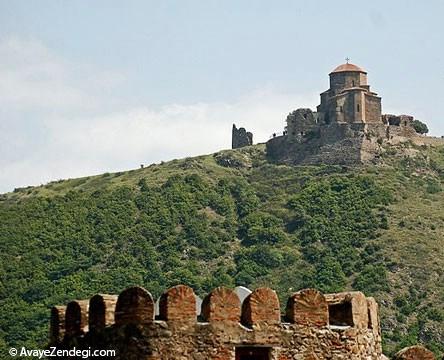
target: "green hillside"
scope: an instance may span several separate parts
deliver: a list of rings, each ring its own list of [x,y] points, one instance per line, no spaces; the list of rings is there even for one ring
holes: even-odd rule
[[[78,298],[87,298],[98,292],[117,293],[131,285],[143,285],[157,298],[163,290],[179,283],[190,284],[200,296],[219,285],[269,286],[277,290],[282,300],[300,288],[315,287],[327,293],[355,288],[376,297],[381,306],[384,347],[387,354],[410,344],[423,343],[442,357],[444,350],[444,176],[444,146],[417,146],[409,145],[388,148],[380,164],[353,168],[334,166],[316,166],[294,167],[272,164],[266,161],[262,145],[169,162],[137,170],[55,182],[39,187],[22,188],[0,196],[0,349],[14,346],[41,347],[47,339],[49,307]]]

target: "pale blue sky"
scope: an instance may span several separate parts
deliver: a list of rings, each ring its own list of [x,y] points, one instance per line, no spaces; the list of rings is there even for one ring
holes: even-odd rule
[[[347,56],[368,71],[370,86],[383,97],[383,112],[411,114],[426,122],[434,135],[444,135],[443,96],[440,92],[444,77],[443,20],[444,6],[442,1],[261,1],[90,1],[0,0],[0,193],[19,186],[34,185],[57,179],[135,168],[140,164],[211,152],[230,147],[230,130],[233,122],[245,126],[255,134],[255,141],[266,141],[270,133],[283,130],[286,114],[299,106],[316,107],[319,93],[328,88],[328,73]]]

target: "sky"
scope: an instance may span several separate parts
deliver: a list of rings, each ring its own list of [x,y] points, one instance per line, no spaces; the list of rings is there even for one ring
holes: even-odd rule
[[[89,1],[57,0],[0,0],[0,194],[18,187],[43,184],[56,180],[137,168],[141,165],[219,151],[231,147],[231,129],[233,122],[254,133],[254,143],[267,141],[272,133],[284,130],[286,114],[299,107],[315,107],[319,101],[319,94],[328,88],[328,73],[347,58],[367,71],[372,89],[382,96],[383,113],[410,114],[427,123],[432,135],[444,136],[444,116],[442,86],[444,79],[444,46],[443,1],[375,0],[369,1],[201,0],[126,1],[102,0]]]

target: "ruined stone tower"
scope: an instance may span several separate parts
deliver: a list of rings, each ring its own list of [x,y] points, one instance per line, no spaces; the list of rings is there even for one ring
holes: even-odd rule
[[[232,131],[232,149],[240,148],[243,147],[248,146],[253,144],[253,135],[251,132],[247,132],[245,128],[241,127],[237,129],[235,124],[233,124]]]

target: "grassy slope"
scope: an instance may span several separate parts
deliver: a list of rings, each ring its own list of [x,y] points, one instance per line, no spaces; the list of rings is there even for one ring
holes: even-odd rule
[[[381,246],[385,263],[389,271],[390,290],[376,294],[381,305],[386,348],[390,352],[396,347],[420,340],[440,352],[439,347],[444,341],[444,289],[443,285],[444,275],[444,191],[440,191],[444,177],[444,146],[417,148],[418,154],[412,159],[406,158],[404,148],[390,149],[382,164],[363,167],[345,171],[349,173],[362,174],[371,178],[395,195],[395,200],[390,206],[388,229],[379,231],[376,241]],[[144,177],[151,186],[163,184],[171,175],[198,174],[210,183],[216,183],[218,179],[225,177],[245,177],[252,185],[260,199],[267,202],[267,210],[280,218],[288,218],[287,200],[289,195],[298,192],[304,179],[322,178],[322,174],[331,171],[324,167],[302,167],[292,168],[280,165],[267,165],[263,155],[263,144],[236,151],[226,151],[214,156],[210,155],[173,161],[132,171],[56,182],[39,187],[20,189],[12,193],[1,195],[0,206],[14,206],[31,197],[49,197],[66,194],[70,190],[92,192],[98,189],[113,189],[123,185],[134,187]],[[238,167],[220,166],[214,159],[228,159]],[[229,264],[232,260],[228,251],[225,261]],[[233,250],[240,247],[239,242],[232,243]],[[332,172],[342,172],[340,168],[332,168]],[[353,276],[346,287],[351,287]],[[433,309],[434,313],[428,314],[428,309]],[[213,216],[209,209],[207,216]]]
[[[205,155],[196,157],[174,160],[159,164],[153,164],[145,168],[113,173],[105,173],[100,175],[71,179],[54,181],[42,186],[18,188],[13,192],[0,195],[0,199],[16,201],[25,199],[32,196],[38,196],[49,197],[59,195],[63,195],[72,190],[76,190],[90,192],[100,189],[111,189],[117,186],[135,186],[142,178],[146,179],[149,185],[161,185],[170,177],[178,174],[182,175],[198,173],[206,179],[213,181],[225,176],[238,175],[245,172],[228,167],[219,166],[214,160],[213,155]],[[261,144],[253,147],[248,151],[256,156],[260,156],[265,149],[265,145]],[[245,158],[250,159],[250,155]]]
[[[389,304],[383,310],[387,332],[387,338],[394,334],[415,333],[424,316],[430,308],[440,309],[441,316],[436,318],[424,326],[418,338],[426,342],[432,337],[439,343],[444,344],[444,289],[443,283],[444,273],[444,192],[436,190],[426,179],[432,178],[427,168],[420,166],[402,171],[398,170],[397,177],[393,182],[397,189],[397,202],[391,206],[390,227],[382,233],[379,239],[386,255],[390,260],[390,279],[393,287],[387,296],[381,298],[381,302]],[[439,151],[430,154],[440,160],[442,170],[443,150]],[[441,173],[441,184],[443,178]]]

